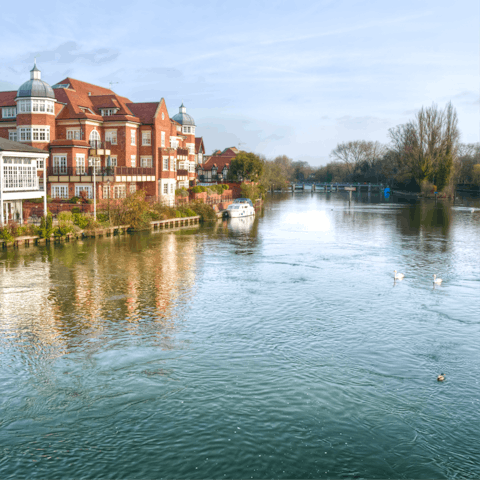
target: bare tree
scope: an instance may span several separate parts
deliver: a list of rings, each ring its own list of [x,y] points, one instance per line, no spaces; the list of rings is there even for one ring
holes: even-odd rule
[[[454,108],[450,102],[442,111],[434,104],[430,107],[422,108],[417,114],[414,120],[389,130],[393,160],[400,175],[412,175],[419,184],[426,180],[436,183],[441,191],[449,184],[454,172],[454,165],[458,158],[459,142],[458,118]]]

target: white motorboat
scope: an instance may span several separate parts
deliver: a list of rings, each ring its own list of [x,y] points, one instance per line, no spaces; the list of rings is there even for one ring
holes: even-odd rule
[[[255,210],[252,202],[248,199],[242,198],[238,198],[240,199],[235,199],[233,203],[229,205],[226,211],[226,215],[231,218],[246,217],[255,215]]]

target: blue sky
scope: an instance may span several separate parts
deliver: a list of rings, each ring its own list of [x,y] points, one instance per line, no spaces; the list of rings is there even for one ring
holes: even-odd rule
[[[136,102],[166,100],[170,115],[175,115],[182,100],[197,123],[197,135],[204,137],[207,152],[232,145],[272,157],[283,154],[318,165],[325,164],[337,142],[360,139],[388,141],[388,129],[409,120],[419,108],[436,103],[443,107],[450,99],[457,109],[463,143],[478,142],[480,125],[479,4],[478,0],[363,1],[330,1],[304,2],[278,1],[128,2],[122,0],[75,3],[22,1],[20,9],[14,1],[2,6],[0,64],[0,90],[14,90],[27,79],[35,56],[45,81],[53,84],[68,76],[107,87],[112,81],[114,91]]]

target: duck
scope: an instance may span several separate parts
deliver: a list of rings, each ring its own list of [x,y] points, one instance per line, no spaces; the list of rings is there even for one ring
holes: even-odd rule
[[[397,273],[396,269],[395,271],[394,269],[394,278],[395,280],[399,280],[403,279],[405,275],[401,273]]]
[[[445,380],[445,375],[446,374],[442,373],[437,377],[437,381],[439,381],[440,382]]]
[[[433,283],[439,285],[442,283],[442,279],[440,278],[438,278],[437,280],[436,275],[435,273],[433,276]]]

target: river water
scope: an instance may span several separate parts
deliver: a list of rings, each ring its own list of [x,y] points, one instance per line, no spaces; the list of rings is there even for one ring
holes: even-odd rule
[[[429,203],[411,205],[358,196],[350,207],[344,194],[299,193],[271,197],[258,217],[168,233],[140,234],[0,252],[0,478],[18,478],[458,478],[480,478],[480,382],[480,211],[470,213],[480,203],[465,201],[454,206]],[[393,282],[393,270],[406,274],[404,280]],[[433,273],[443,278],[443,285],[433,287]],[[435,381],[439,373],[446,373],[445,383]]]

